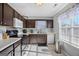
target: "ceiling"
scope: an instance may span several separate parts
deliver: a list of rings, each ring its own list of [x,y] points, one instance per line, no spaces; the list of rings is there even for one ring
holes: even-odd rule
[[[58,4],[54,3],[42,3],[41,6],[40,6],[35,3],[9,3],[10,7],[11,6],[19,13],[23,16],[26,17],[24,16],[28,16],[29,19],[52,19],[52,17],[65,7],[65,6],[69,4],[65,3],[56,3]]]

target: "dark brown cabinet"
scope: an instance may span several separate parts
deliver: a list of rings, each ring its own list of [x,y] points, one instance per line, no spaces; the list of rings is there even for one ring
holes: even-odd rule
[[[47,44],[47,34],[31,34],[26,38],[26,42],[28,42],[27,45],[28,43],[33,44]]]
[[[38,44],[42,44],[47,43],[47,34],[38,34],[37,37],[38,37],[37,40]]]
[[[13,26],[13,18],[17,18],[22,21],[23,21],[23,27],[26,28],[26,21],[23,16],[22,16],[10,6],[6,3],[0,3],[0,25],[9,26]]]
[[[14,11],[14,18],[18,18],[19,20],[23,20],[23,18],[18,12]]]
[[[32,44],[38,44],[37,40],[38,38],[38,36],[34,34],[30,34],[29,37],[29,43]]]
[[[2,3],[0,3],[0,26],[2,23]]]
[[[19,18],[19,14],[15,11],[14,12],[14,18]]]
[[[27,22],[24,18],[23,23],[23,28],[26,28],[27,24],[25,23]]]
[[[47,20],[47,28],[53,28],[53,20]]]
[[[26,23],[26,27],[29,28],[35,28],[35,20],[27,20]]]
[[[26,44],[30,44],[30,38],[29,40],[30,37],[26,35],[23,35],[22,39],[22,43],[23,45]]]
[[[28,36],[24,35],[22,39],[23,44],[47,44],[47,34],[31,34]]]
[[[19,14],[18,20],[19,19],[23,21],[23,19],[21,15]]]
[[[13,26],[13,9],[7,4],[3,4],[3,25],[9,26]]]
[[[14,12],[14,17],[20,19],[21,19],[21,17],[19,13],[15,11]]]
[[[35,28],[35,22],[39,20],[26,20],[26,27],[29,28]],[[47,23],[46,26],[47,24],[47,28],[53,28],[53,20],[45,20]],[[44,21],[44,20],[40,20],[40,21]]]

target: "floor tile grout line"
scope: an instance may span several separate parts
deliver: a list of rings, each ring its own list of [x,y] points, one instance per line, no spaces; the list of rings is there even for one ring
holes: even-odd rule
[[[37,57],[38,55],[38,46],[37,44],[36,55]]]
[[[32,51],[31,49],[33,45],[30,45],[30,49],[29,50],[25,50],[23,51],[28,51],[27,57],[28,55],[29,57],[29,52],[33,52],[37,54],[35,55],[38,56],[38,53],[44,54],[48,54],[49,53],[40,52],[38,51],[38,47],[40,46],[36,45],[36,51]]]
[[[46,54],[50,55],[49,53],[39,52],[39,47],[37,44],[35,49],[37,50],[33,51],[32,50],[31,48],[34,46],[32,45],[31,44],[29,50],[25,50],[23,51],[28,51],[27,57],[28,55],[29,57],[29,52],[33,52],[37,54],[34,55],[39,56],[39,53],[42,54]],[[59,56],[59,54],[58,54],[55,56]],[[51,53],[52,57],[53,55]],[[49,50],[48,52],[50,52]]]
[[[22,51],[27,47],[29,46],[25,45],[27,46],[23,45],[25,46]],[[22,54],[24,55],[26,52],[26,51]]]
[[[38,53],[44,54],[48,54],[49,53],[38,52],[38,44],[37,47],[36,51],[31,51],[31,47],[29,51],[29,52],[33,52],[37,54],[35,55],[38,56]]]
[[[30,48],[27,55],[28,56],[31,49],[32,44],[31,46],[30,44]]]
[[[47,54],[49,53],[40,52],[28,50],[23,50],[26,51],[33,52],[36,53],[40,53]]]
[[[28,47],[29,46],[25,46],[23,49],[23,50]]]
[[[31,51],[32,45],[31,44],[29,51],[30,53]],[[36,54],[36,51],[35,52]],[[29,55],[29,54],[28,53],[28,55]]]

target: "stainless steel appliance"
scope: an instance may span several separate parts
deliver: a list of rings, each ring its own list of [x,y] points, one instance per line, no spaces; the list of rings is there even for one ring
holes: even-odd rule
[[[10,37],[18,37],[18,30],[6,30],[6,32],[9,36]]]

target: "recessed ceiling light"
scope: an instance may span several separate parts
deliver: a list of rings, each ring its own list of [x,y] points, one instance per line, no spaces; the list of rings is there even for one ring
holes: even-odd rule
[[[54,4],[54,6],[57,6],[59,4]]]

